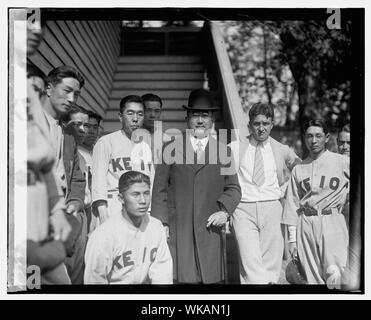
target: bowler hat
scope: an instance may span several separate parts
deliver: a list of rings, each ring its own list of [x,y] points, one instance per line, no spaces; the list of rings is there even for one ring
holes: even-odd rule
[[[183,105],[183,108],[187,110],[210,111],[217,110],[220,108],[216,106],[215,107],[211,93],[207,90],[203,89],[197,89],[190,92],[188,100],[188,106]]]

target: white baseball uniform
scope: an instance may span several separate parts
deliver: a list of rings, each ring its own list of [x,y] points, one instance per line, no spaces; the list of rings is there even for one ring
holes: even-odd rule
[[[297,227],[296,236],[298,255],[304,271],[308,284],[324,284],[329,276],[328,267],[335,265],[341,272],[345,268],[347,260],[348,233],[344,216],[340,212],[345,202],[348,190],[349,178],[349,158],[326,150],[318,159],[314,160],[309,157],[293,169],[291,180],[288,188],[283,217],[283,223],[288,225]],[[299,208],[309,206],[317,210],[318,215],[306,215],[300,212]]]
[[[119,179],[123,173],[134,170],[142,172],[150,177],[152,186],[155,169],[152,160],[151,150],[145,142],[135,143],[129,139],[123,131],[120,130],[104,136],[99,139],[93,149],[92,189],[92,196],[93,202],[100,200],[106,200],[108,205],[108,216],[121,211],[121,204],[117,198],[118,192],[118,185]]]
[[[168,246],[164,228],[159,220],[146,214],[139,228],[135,227],[128,217],[121,214],[116,214],[97,228],[92,234],[88,241],[85,257],[85,269],[84,284],[172,284],[173,280],[172,259]]]

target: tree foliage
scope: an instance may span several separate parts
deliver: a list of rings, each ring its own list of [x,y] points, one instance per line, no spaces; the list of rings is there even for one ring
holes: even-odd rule
[[[311,117],[320,117],[326,119],[331,127],[338,126],[349,120],[351,63],[351,50],[350,23],[345,23],[340,30],[329,30],[324,21],[252,21],[228,21],[222,23],[222,29],[228,45],[228,50],[244,107],[246,111],[256,100],[271,101],[278,105],[278,111],[279,124],[287,126],[293,126]]]
[[[351,65],[352,67],[351,55],[351,50],[350,23],[346,23],[340,30],[334,29],[332,30],[328,29],[324,21],[310,21],[306,22],[300,21],[281,22],[280,24],[276,22],[271,25],[272,29],[279,33],[282,43],[282,50],[281,59],[289,64],[291,70],[298,85],[299,101],[299,109],[298,120],[303,121],[311,117],[318,117],[325,118],[331,126],[338,126],[349,120]]]

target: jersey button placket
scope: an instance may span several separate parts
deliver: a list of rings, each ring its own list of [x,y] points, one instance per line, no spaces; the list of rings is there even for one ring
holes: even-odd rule
[[[144,239],[142,238],[142,234],[140,230],[137,230],[136,234],[135,235],[137,245],[136,248],[137,256],[135,260],[134,280],[134,283],[140,283],[141,281],[141,269],[145,263],[141,263],[143,253],[141,249],[145,247],[143,242],[144,242]]]

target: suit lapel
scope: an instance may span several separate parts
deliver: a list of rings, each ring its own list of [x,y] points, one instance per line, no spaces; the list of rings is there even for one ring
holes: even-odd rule
[[[239,164],[243,163],[242,162],[243,156],[244,158],[245,152],[246,152],[250,142],[249,141],[249,136],[247,136],[240,142],[239,155]]]
[[[279,182],[279,185],[281,185],[283,180],[283,172],[284,160],[282,157],[281,151],[278,144],[276,143],[274,139],[270,137],[270,142],[276,165],[278,182]]]
[[[197,166],[195,163],[196,154],[194,150],[190,140],[189,135],[185,134],[184,133],[183,142],[183,164],[190,164],[193,169],[196,170],[197,170]]]

